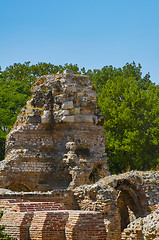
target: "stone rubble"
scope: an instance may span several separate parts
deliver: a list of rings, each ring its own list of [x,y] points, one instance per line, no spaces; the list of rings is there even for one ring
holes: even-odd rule
[[[140,239],[149,240],[147,239],[158,240],[159,238],[159,208],[158,208],[150,214],[143,218],[139,217],[139,218],[129,224],[122,234],[121,240],[133,239]],[[136,237],[135,235],[136,233]]]

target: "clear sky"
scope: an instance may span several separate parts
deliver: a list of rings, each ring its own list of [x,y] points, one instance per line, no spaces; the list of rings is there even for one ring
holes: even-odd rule
[[[115,67],[121,67],[126,63],[135,61],[136,64],[141,63],[143,74],[150,72],[152,82],[159,83],[159,0],[0,0],[0,65],[3,69],[7,66],[20,62],[31,61],[31,65],[40,62],[50,62],[56,65],[68,63],[78,64],[81,69],[83,66],[87,69],[101,68],[106,65],[112,65]]]

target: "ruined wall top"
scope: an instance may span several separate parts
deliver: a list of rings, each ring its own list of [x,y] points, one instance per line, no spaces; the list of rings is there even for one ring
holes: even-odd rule
[[[65,70],[63,74],[43,76],[37,80],[35,84],[33,85],[31,90],[34,95],[34,98],[28,102],[27,107],[32,107],[33,106],[37,107],[42,108],[43,112],[43,116],[41,119],[41,123],[48,123],[48,116],[52,113],[49,111],[53,111],[53,115],[55,123],[62,122],[78,122],[97,123],[97,115],[99,111],[96,104],[96,93],[93,89],[89,77],[85,76],[77,75],[73,74],[71,70]],[[51,96],[55,97],[54,98],[54,102],[51,101]]]

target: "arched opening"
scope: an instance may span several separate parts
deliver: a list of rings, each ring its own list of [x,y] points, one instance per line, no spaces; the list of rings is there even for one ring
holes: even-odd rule
[[[20,183],[17,183],[10,185],[6,188],[12,191],[19,192],[23,191],[24,192],[31,192],[31,189],[25,185]]]
[[[145,213],[145,212],[142,206],[139,196],[140,193],[139,192],[135,187],[134,185],[130,184],[130,182],[126,180],[119,180],[117,186],[116,185],[116,190],[118,190],[119,194],[118,193],[117,205],[119,212],[121,216],[121,231],[123,231],[127,226],[130,222],[139,217],[143,217]]]

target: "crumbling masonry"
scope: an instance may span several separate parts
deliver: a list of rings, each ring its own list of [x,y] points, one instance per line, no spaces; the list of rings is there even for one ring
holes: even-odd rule
[[[99,110],[96,103],[96,94],[88,77],[73,74],[69,69],[62,74],[43,76],[38,79],[32,87],[32,97],[23,108],[7,138],[6,147],[6,157],[0,164],[0,207],[4,213],[0,223],[6,226],[5,231],[13,237],[23,240],[33,239],[56,240],[102,240],[159,239],[158,211],[159,197],[159,172],[132,172],[118,175],[109,175],[106,160],[104,131],[103,127],[104,119]]]

